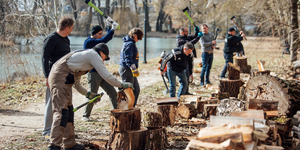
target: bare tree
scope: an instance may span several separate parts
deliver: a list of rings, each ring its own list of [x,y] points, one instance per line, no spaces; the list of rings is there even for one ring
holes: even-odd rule
[[[291,34],[291,47],[290,60],[291,64],[295,61],[297,60],[297,52],[299,48],[299,34],[298,17],[298,13],[297,8],[298,10],[298,6],[297,4],[298,0],[291,0]]]

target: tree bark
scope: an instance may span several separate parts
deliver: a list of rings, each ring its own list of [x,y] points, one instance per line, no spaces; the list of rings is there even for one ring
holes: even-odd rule
[[[228,74],[228,79],[231,80],[236,80],[240,79],[240,69],[236,66],[230,62],[229,62],[227,66]]]
[[[176,112],[176,106],[172,105],[159,105],[158,108],[158,112],[162,114],[163,126],[170,126],[174,125],[175,118]]]
[[[160,113],[152,112],[147,112],[143,113],[143,121],[144,127],[162,127],[162,115]]]
[[[239,93],[239,88],[245,83],[241,80],[220,80],[220,92],[222,93],[224,92],[228,92],[231,98],[232,97],[237,97]]]
[[[133,108],[135,109],[127,110],[123,111],[119,109],[115,109],[111,111],[110,118],[110,126],[113,131],[123,131],[136,130],[140,130],[140,124],[141,120],[140,109],[138,108]]]
[[[167,144],[168,146],[167,134],[166,129],[164,127],[154,128],[150,128],[149,126],[148,131],[148,132],[145,149],[148,150],[161,150],[166,149]]]
[[[251,67],[251,66],[247,64],[247,58],[245,57],[234,57],[234,64],[240,69],[240,73],[250,73]]]
[[[291,53],[290,58],[291,64],[295,61],[297,60],[297,52],[299,48],[298,39],[299,39],[299,32],[297,31],[299,27],[298,22],[298,12],[297,7],[298,9],[298,3],[297,5],[298,0],[291,0],[291,28],[292,32],[291,37]]]

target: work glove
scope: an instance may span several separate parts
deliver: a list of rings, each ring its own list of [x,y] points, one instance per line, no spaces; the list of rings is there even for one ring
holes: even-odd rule
[[[136,70],[131,70],[133,75],[133,77],[138,77],[139,76],[139,72],[138,69],[134,69]]]
[[[128,82],[123,82],[125,83],[121,83],[121,87],[124,89],[131,88],[133,89],[133,87],[132,83]]]
[[[200,31],[199,30],[198,36],[200,39],[203,35],[204,34]]]
[[[108,27],[112,26],[113,20],[111,17],[107,17],[107,19],[105,21],[107,26],[110,26]]]
[[[193,29],[196,31],[194,32],[198,34],[200,32],[200,28],[197,26]]]
[[[112,27],[113,30],[117,30],[117,28],[119,24],[115,22],[113,22]]]
[[[90,92],[87,92],[86,96],[85,94],[86,98],[88,98],[90,100],[91,100],[96,97],[100,95],[101,94],[97,94],[89,91]],[[100,100],[100,98],[98,98],[93,102],[99,102]]]

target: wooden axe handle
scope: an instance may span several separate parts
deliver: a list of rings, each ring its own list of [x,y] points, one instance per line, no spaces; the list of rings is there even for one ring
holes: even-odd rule
[[[233,23],[235,24],[239,31],[242,31],[238,26],[234,20],[232,18]],[[247,39],[244,33],[244,37],[247,42]]]

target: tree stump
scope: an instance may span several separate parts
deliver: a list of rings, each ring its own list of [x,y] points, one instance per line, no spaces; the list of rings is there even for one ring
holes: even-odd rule
[[[236,80],[240,79],[240,69],[236,66],[230,62],[229,62],[227,66],[228,74],[228,79],[231,80]]]
[[[251,66],[247,64],[247,58],[245,57],[234,57],[234,64],[240,69],[240,73],[248,73],[249,75],[251,68]]]
[[[125,131],[112,131],[112,132],[106,145],[106,149],[109,150],[138,150],[145,149],[146,141],[148,130],[147,128],[143,127],[139,129],[141,130]]]
[[[162,115],[160,113],[152,112],[146,112],[144,113],[143,114],[143,121],[144,127],[161,127],[162,125]]]
[[[197,111],[194,105],[190,104],[180,104],[177,108],[177,116],[181,118],[187,119],[191,119],[192,117],[196,117],[197,115]]]
[[[283,80],[276,77],[269,76],[265,75],[259,75],[250,78],[245,89],[245,99],[248,103],[250,99],[258,99],[272,101],[278,101],[278,110],[279,116],[286,116],[289,118],[293,116],[299,110],[300,106],[300,86],[298,82],[293,80]],[[248,108],[248,105],[245,107]]]
[[[163,126],[170,126],[168,125],[172,126],[174,124],[176,112],[176,106],[172,105],[159,105],[158,108],[158,112],[161,113],[162,117],[162,122]]]
[[[221,81],[220,79],[220,91],[221,93],[228,92],[230,96],[231,97],[237,97],[239,93],[239,88],[245,83],[241,80],[226,80],[222,79]]]
[[[111,110],[110,119],[110,126],[111,130],[116,131],[123,131],[136,130],[140,130],[141,117],[139,108],[134,108],[130,110],[123,110],[117,109]]]
[[[148,134],[146,140],[146,144],[145,149],[148,150],[161,150],[166,149],[167,143],[168,143],[167,138],[167,133],[164,127],[158,127],[154,128],[148,127]]]

